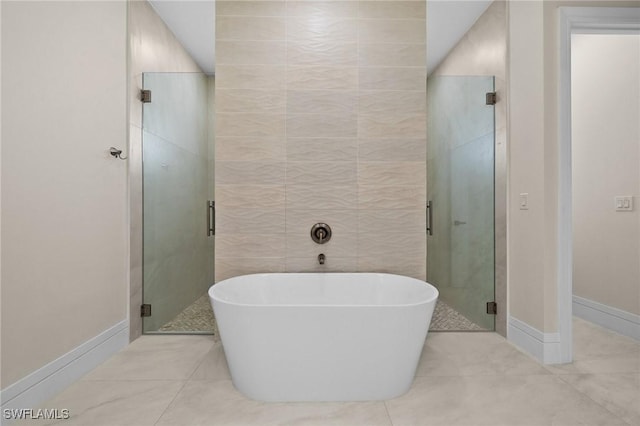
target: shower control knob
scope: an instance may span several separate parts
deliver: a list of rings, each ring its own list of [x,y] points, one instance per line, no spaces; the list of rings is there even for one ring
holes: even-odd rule
[[[329,241],[331,237],[331,229],[328,224],[322,223],[317,223],[311,227],[310,235],[313,241],[319,244],[323,244]]]

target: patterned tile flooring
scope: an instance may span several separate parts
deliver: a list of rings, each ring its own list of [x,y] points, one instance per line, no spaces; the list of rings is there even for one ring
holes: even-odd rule
[[[182,311],[173,319],[160,328],[158,331],[165,332],[207,332],[217,334],[215,319],[208,295],[209,294],[205,293],[189,306]]]
[[[445,303],[440,300],[438,300],[434,311],[429,329],[432,331],[486,331],[486,330],[468,319],[460,313]]]
[[[205,293],[192,304],[186,308],[172,320],[167,323],[158,330],[161,332],[206,332],[218,335],[214,316],[207,293]],[[471,321],[442,301],[438,300],[435,308],[430,327],[430,331],[482,331],[484,329]]]

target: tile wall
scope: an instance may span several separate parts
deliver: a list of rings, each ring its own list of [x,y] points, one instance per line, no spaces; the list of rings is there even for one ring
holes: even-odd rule
[[[425,278],[426,126],[426,81],[425,58],[426,14],[424,1],[216,1],[216,118],[215,187],[217,212],[215,281],[238,275],[257,272],[338,271],[381,271]],[[315,222],[327,222],[333,230],[332,240],[323,245],[314,244],[308,233]],[[326,254],[326,265],[318,265],[317,254]]]

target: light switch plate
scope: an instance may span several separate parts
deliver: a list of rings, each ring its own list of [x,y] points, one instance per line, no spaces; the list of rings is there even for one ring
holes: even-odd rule
[[[633,211],[633,196],[616,196],[614,200],[615,205],[614,203],[615,209],[617,211]]]
[[[519,196],[519,205],[520,210],[528,210],[528,193],[520,193]]]

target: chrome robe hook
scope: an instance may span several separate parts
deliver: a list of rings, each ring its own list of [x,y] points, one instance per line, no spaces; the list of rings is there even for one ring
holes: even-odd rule
[[[114,147],[110,147],[109,154],[112,156],[119,159],[124,160],[128,159],[128,157],[123,157],[122,154],[122,150],[120,150]]]

